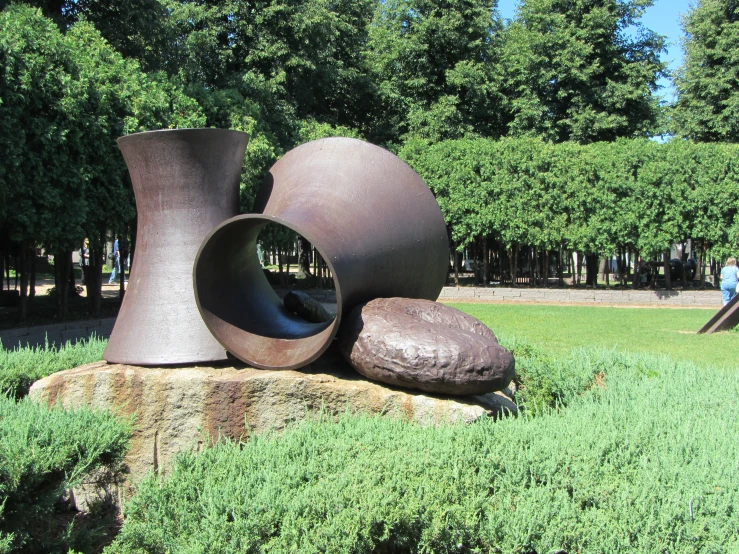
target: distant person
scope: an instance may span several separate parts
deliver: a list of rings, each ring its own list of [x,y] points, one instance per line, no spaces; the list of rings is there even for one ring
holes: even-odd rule
[[[108,283],[109,285],[114,284],[114,282],[118,272],[120,272],[120,259],[119,242],[117,238],[116,238],[113,245],[112,260],[112,271]]]
[[[88,238],[84,238],[83,245],[80,251],[80,263],[83,274],[83,280],[82,284],[85,285],[87,280],[89,267],[90,263],[89,242]]]
[[[726,266],[721,269],[721,288],[723,299],[723,305],[728,304],[736,294],[736,290],[739,279],[739,269],[737,266],[737,261],[735,257],[731,257],[726,261]]]

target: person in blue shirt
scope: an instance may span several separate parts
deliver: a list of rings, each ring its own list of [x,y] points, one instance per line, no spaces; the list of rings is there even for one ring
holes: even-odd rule
[[[726,266],[721,269],[721,288],[723,299],[723,305],[727,305],[735,295],[738,281],[739,268],[737,266],[737,259],[731,256],[726,262]]]
[[[117,275],[120,270],[120,262],[119,243],[117,238],[116,238],[113,245],[112,260],[112,271],[109,280],[109,284],[113,284]]]

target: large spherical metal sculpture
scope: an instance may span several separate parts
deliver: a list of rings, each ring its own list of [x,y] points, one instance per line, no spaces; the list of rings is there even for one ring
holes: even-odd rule
[[[259,368],[272,369],[295,369],[310,363],[326,350],[337,332],[343,313],[355,305],[374,298],[394,296],[435,300],[444,284],[448,262],[448,243],[446,227],[440,209],[428,187],[408,165],[388,151],[360,140],[344,138],[330,138],[307,143],[290,151],[272,167],[264,181],[256,202],[259,213],[237,216],[220,224],[207,235],[197,255],[193,273],[195,296],[202,319],[221,345],[238,358]],[[257,256],[257,240],[260,230],[271,221],[289,228],[311,241],[325,260],[333,276],[337,300],[337,313],[332,322],[310,323],[287,310],[266,279]]]

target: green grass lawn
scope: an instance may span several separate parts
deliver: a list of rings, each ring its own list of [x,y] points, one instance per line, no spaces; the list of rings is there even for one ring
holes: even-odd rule
[[[739,367],[739,332],[724,332],[711,335],[699,335],[695,332],[717,312],[713,309],[622,308],[606,307],[492,304],[468,304],[456,303],[451,305],[481,320],[498,335],[515,337],[526,340],[554,354],[565,354],[574,348],[594,346],[598,347],[615,348],[621,351],[644,352],[668,355],[678,360],[688,360],[704,365]]]

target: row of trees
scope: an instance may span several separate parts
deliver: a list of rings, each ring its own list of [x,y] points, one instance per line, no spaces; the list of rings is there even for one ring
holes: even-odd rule
[[[627,139],[583,145],[571,142],[556,144],[536,139],[461,139],[431,144],[417,140],[408,142],[400,153],[419,173],[434,191],[450,230],[451,237],[458,249],[483,243],[506,254],[514,276],[520,248],[531,248],[546,260],[551,252],[576,251],[583,257],[594,256],[595,261],[588,263],[589,269],[596,269],[598,258],[631,255],[631,259],[657,260],[668,266],[671,244],[685,244],[689,239],[703,253],[722,260],[739,249],[739,145],[697,143],[677,139],[663,144],[641,139]],[[546,275],[549,264],[544,260],[540,275]]]
[[[117,136],[143,129],[176,126],[201,126],[206,120],[196,102],[170,83],[144,73],[137,62],[125,59],[108,44],[90,23],[80,21],[64,35],[55,24],[34,9],[19,4],[0,11],[0,213],[0,233],[17,244],[21,282],[20,317],[25,318],[30,262],[40,244],[54,255],[57,298],[60,316],[65,313],[72,251],[79,248],[84,237],[90,238],[89,292],[92,312],[99,310],[103,246],[110,228],[122,233],[135,216],[126,169],[115,142]]]
[[[70,253],[88,235],[92,248],[91,311],[98,310],[102,249],[105,233],[132,234],[135,214],[130,184],[114,139],[123,134],[146,129],[209,126],[243,130],[251,135],[242,177],[242,210],[249,211],[261,176],[286,150],[306,140],[331,135],[358,136],[393,149],[458,140],[538,137],[548,142],[586,144],[671,133],[700,141],[739,141],[735,112],[739,96],[731,80],[739,63],[735,43],[737,8],[732,0],[700,0],[685,20],[687,62],[676,78],[679,99],[674,106],[662,106],[655,95],[658,79],[665,74],[664,39],[642,26],[639,19],[652,0],[521,0],[515,19],[503,22],[493,0],[139,0],[112,3],[107,0],[0,0],[0,221],[0,254],[19,250],[23,317],[31,251],[40,245],[55,253],[59,315],[64,316]]]

